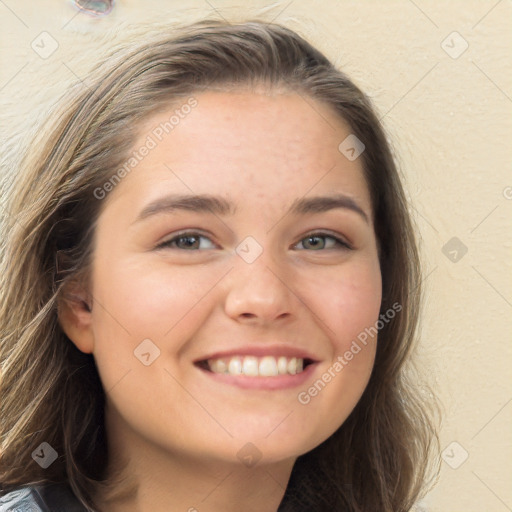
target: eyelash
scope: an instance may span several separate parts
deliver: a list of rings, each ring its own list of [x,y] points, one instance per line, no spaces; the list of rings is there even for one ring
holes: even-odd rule
[[[156,249],[177,249],[185,251],[200,251],[200,249],[195,249],[189,250],[173,246],[172,244],[178,240],[189,237],[197,237],[211,240],[208,236],[196,231],[186,231],[179,233],[172,238],[163,242],[156,247]],[[322,238],[334,240],[338,246],[338,250],[353,250],[353,248],[350,244],[339,237],[327,232],[312,232],[301,238],[297,244],[302,242],[308,238]],[[336,248],[321,249],[316,251],[312,250],[314,252],[336,249]],[[301,249],[306,251],[309,249]]]

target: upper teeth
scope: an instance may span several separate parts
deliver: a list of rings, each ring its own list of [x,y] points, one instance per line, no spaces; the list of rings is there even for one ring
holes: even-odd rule
[[[303,371],[304,359],[293,357],[289,358],[282,356],[277,358],[272,356],[265,356],[260,358],[253,356],[234,356],[227,358],[209,359],[207,362],[210,370],[215,373],[220,373],[233,375],[260,376],[275,376],[287,374],[294,375]]]

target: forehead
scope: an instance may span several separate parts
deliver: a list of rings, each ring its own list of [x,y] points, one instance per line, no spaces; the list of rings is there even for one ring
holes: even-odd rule
[[[148,117],[141,126],[134,150],[147,146],[151,148],[113,194],[118,195],[122,192],[133,196],[132,200],[138,203],[153,199],[163,192],[205,193],[219,194],[243,204],[270,201],[288,203],[309,193],[323,194],[335,191],[350,195],[371,209],[369,195],[363,173],[361,158],[351,161],[338,150],[340,144],[351,132],[349,125],[329,106],[305,95],[290,92],[268,93],[249,91],[208,91],[193,95],[193,103],[186,97]],[[192,104],[192,108],[182,106]]]

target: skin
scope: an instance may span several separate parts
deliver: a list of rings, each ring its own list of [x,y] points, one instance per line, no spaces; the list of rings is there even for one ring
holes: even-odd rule
[[[79,349],[94,356],[107,397],[106,416],[110,458],[109,473],[123,462],[138,486],[138,494],[106,503],[106,497],[97,495],[105,510],[142,511],[166,510],[233,511],[275,511],[282,499],[295,459],[325,441],[347,418],[366,387],[374,362],[376,339],[370,341],[307,405],[299,403],[297,393],[308,389],[347,350],[360,332],[377,321],[381,300],[381,277],[368,188],[363,175],[361,157],[349,162],[337,147],[352,131],[327,105],[291,92],[273,93],[241,90],[234,92],[211,91],[195,95],[198,104],[108,196],[98,222],[89,294],[93,297],[89,312],[82,302],[69,303],[59,312],[62,328]],[[203,355],[246,345],[287,344],[310,351],[318,362],[310,379],[298,387],[278,390],[244,389],[215,381],[192,363]],[[233,215],[177,211],[158,214],[136,223],[137,215],[152,201],[169,193],[218,195],[237,204]],[[293,201],[299,198],[340,193],[352,197],[367,215],[368,223],[357,212],[344,208],[306,215],[285,214]],[[203,232],[199,250],[174,248],[154,249],[184,228]],[[248,264],[234,249],[249,235],[263,248],[260,257]],[[143,339],[151,339],[161,354],[147,367],[133,353]],[[334,246],[331,238],[321,239],[315,249],[306,243],[308,234],[328,229],[353,247]],[[172,109],[156,114],[141,127],[138,149],[156,125],[170,118]],[[249,468],[236,455],[248,442],[256,446],[262,459]]]

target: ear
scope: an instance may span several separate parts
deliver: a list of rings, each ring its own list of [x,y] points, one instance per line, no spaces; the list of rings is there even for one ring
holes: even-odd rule
[[[93,352],[94,346],[94,339],[92,325],[92,301],[81,285],[75,284],[62,290],[62,294],[58,303],[58,321],[63,331],[67,336],[81,352],[89,354]]]

